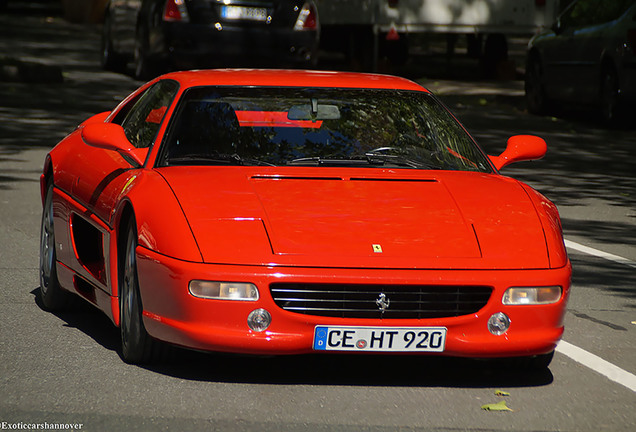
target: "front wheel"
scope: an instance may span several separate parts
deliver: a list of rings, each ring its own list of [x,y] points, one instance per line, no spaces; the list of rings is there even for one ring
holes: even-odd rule
[[[525,365],[527,370],[536,371],[540,371],[544,370],[548,368],[552,360],[554,355],[554,351],[544,354],[533,356],[525,359]]]
[[[531,356],[510,358],[505,360],[505,367],[510,370],[533,373],[534,372],[541,372],[547,370],[554,356],[554,351],[549,352],[549,353]]]
[[[70,294],[61,288],[58,281],[56,265],[57,261],[56,256],[56,245],[54,227],[53,198],[53,184],[51,181],[48,185],[41,221],[40,244],[39,277],[40,275],[40,298],[43,308],[49,311],[54,311],[63,309],[68,307],[71,299]]]
[[[120,330],[122,349],[122,357],[125,362],[133,364],[151,363],[156,343],[148,334],[143,324],[142,315],[143,308],[140,295],[136,259],[137,234],[134,220],[131,219],[125,232],[126,234],[125,247],[123,251],[123,256],[120,262],[119,293],[120,315]]]

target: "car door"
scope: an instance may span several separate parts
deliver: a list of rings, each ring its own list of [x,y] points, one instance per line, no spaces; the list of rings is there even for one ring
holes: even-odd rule
[[[550,96],[557,99],[573,101],[585,101],[590,99],[593,94],[586,89],[590,82],[590,76],[593,72],[595,63],[594,54],[591,50],[597,29],[595,28],[598,24],[597,15],[604,6],[603,0],[578,0],[571,5],[559,18],[554,27],[554,36],[547,41],[543,49],[544,65],[546,77],[546,90]]]
[[[92,169],[87,171],[83,176],[78,177],[73,188],[73,195],[91,212],[105,222],[109,222],[118,197],[121,190],[120,183],[127,181],[122,179],[127,172],[140,169],[117,152],[96,148],[85,153],[90,156]],[[119,110],[111,122],[122,125],[129,142],[138,149],[140,154],[146,154],[154,141],[166,111],[178,89],[177,83],[171,80],[160,80]]]
[[[109,267],[112,225],[114,211],[123,193],[144,168],[132,161],[127,159],[118,152],[88,145],[78,140],[74,151],[67,154],[59,169],[76,173],[72,181],[70,194],[72,198],[64,219],[68,221],[68,233],[59,233],[69,239],[72,249],[58,258],[65,264],[93,284],[110,294]],[[119,109],[111,121],[123,127],[130,142],[138,149],[140,155],[147,154],[164,119],[164,115],[178,89],[178,85],[172,80],[164,80],[156,83],[138,94]]]

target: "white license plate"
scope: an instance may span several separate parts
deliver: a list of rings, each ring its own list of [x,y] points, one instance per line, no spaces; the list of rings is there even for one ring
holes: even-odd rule
[[[386,352],[443,352],[445,348],[446,327],[366,327],[354,326],[348,327],[316,326],[314,333],[314,341],[313,346],[314,350]]]
[[[262,21],[266,21],[268,16],[266,8],[247,7],[239,6],[223,6],[221,10],[222,18],[230,20],[243,20]]]

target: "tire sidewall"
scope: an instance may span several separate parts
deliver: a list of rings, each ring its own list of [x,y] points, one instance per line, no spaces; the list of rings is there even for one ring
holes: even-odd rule
[[[53,218],[53,182],[48,182],[47,189],[42,214],[40,232],[40,250],[39,265],[40,287],[40,299],[45,310],[53,311],[60,309],[66,304],[66,293],[62,292],[58,281],[56,263],[57,263],[56,250],[56,245]],[[45,238],[47,231],[48,217],[52,218],[48,230],[48,235],[50,239]],[[44,265],[48,266],[48,275],[44,274],[47,273]],[[49,247],[45,250],[46,243]]]
[[[143,322],[142,314],[143,308],[140,294],[136,260],[137,233],[134,218],[132,218],[123,232],[126,233],[125,247],[120,260],[119,273],[119,283],[120,291],[119,295],[120,315],[120,329],[122,357],[125,362],[135,364],[149,362],[152,349],[152,340],[146,331]]]
[[[125,360],[134,360],[138,355],[138,347],[140,343],[139,325],[140,315],[139,310],[140,308],[137,291],[136,268],[136,259],[134,251],[136,244],[136,233],[134,229],[134,223],[130,221],[125,231],[126,235],[125,247],[120,267],[120,276],[119,281],[120,285],[120,328],[122,348],[122,353]],[[134,279],[131,281],[126,278],[132,276]]]

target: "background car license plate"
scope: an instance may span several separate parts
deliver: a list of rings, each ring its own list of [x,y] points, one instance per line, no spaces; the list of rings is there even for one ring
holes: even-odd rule
[[[446,327],[414,327],[410,328],[400,327],[344,327],[316,326],[314,333],[314,350],[353,351],[398,352],[443,352],[445,348]]]
[[[222,16],[224,19],[237,20],[241,19],[245,20],[260,21],[267,21],[267,9],[265,8],[248,7],[238,6],[222,6]]]

